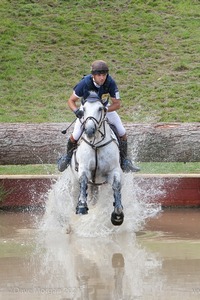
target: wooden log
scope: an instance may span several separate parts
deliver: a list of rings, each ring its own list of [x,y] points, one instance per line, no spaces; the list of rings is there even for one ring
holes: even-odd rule
[[[167,123],[145,124],[125,123],[124,125],[127,131],[128,138],[129,152],[130,157],[135,161],[148,162],[195,162],[200,161],[200,123]],[[66,142],[73,129],[73,125],[69,128],[66,135],[60,132],[71,124],[69,123],[42,123],[38,124],[12,123],[0,123],[0,162],[2,165],[11,164],[30,164],[55,163],[61,154],[65,153],[66,147]]]
[[[128,134],[131,145],[132,156],[138,161],[145,162],[196,162],[200,161],[200,123],[158,123],[156,124],[126,124],[127,134]]]

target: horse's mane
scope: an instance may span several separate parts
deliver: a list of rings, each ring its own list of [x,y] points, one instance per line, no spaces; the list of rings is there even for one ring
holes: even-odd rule
[[[102,103],[101,99],[100,98],[96,92],[94,91],[90,91],[90,92],[89,96],[85,99],[85,102],[94,103],[92,102],[97,102],[98,101]]]

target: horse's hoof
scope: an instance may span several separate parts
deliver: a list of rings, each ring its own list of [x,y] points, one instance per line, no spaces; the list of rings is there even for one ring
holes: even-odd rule
[[[76,208],[76,214],[80,214],[83,215],[88,214],[88,208],[86,203],[79,203]]]
[[[124,214],[122,211],[120,214],[116,214],[114,210],[111,215],[111,221],[114,226],[120,226],[123,222],[124,218]]]

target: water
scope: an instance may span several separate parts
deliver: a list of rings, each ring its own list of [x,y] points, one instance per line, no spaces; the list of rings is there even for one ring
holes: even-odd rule
[[[92,300],[173,299],[199,299],[200,291],[199,281],[200,273],[200,226],[198,209],[172,210],[161,211],[160,205],[151,204],[153,199],[157,194],[162,192],[162,182],[157,186],[150,186],[147,191],[142,190],[135,184],[132,176],[126,175],[122,193],[125,216],[123,225],[115,228],[110,221],[110,215],[113,208],[112,203],[111,191],[104,186],[97,205],[89,205],[90,210],[88,216],[75,216],[74,211],[73,191],[70,185],[70,172],[65,172],[49,193],[45,212],[28,212],[24,213],[0,212],[0,299],[12,300],[18,298],[23,300],[27,299]]]
[[[80,216],[74,214],[77,203],[78,195],[71,180],[72,176],[69,169],[66,171],[55,184],[49,194],[49,197],[46,206],[46,213],[40,228],[47,229],[55,228],[70,231],[77,236],[86,237],[103,237],[115,233],[119,233],[136,232],[143,226],[147,218],[153,217],[161,210],[161,206],[157,202],[156,204],[152,201],[158,193],[164,193],[162,179],[156,187],[154,186],[148,187],[148,190],[140,188],[138,184],[136,184],[132,175],[126,174],[124,177],[122,192],[122,203],[124,207],[125,221],[122,226],[116,227],[111,224],[110,217],[113,210],[113,195],[112,188],[108,185],[99,186],[99,198],[97,203],[93,204],[89,197],[88,201],[89,211],[88,215]]]

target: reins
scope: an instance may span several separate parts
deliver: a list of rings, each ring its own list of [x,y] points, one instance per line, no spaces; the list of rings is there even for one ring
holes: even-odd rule
[[[83,137],[81,139],[85,142],[90,146],[92,147],[92,149],[96,150],[105,146],[109,144],[116,139],[112,138],[110,140],[103,144],[99,145],[96,144],[100,143],[103,139],[97,143],[95,144],[93,144],[89,142]]]
[[[81,139],[85,141],[87,143],[94,149],[96,148],[98,144],[102,142],[106,137],[105,122],[107,122],[107,120],[105,118],[106,114],[104,110],[102,108],[101,113],[101,115],[99,121],[95,118],[91,116],[90,116],[84,120],[84,122],[82,124],[83,130],[85,129],[85,125],[89,119],[90,120],[93,121],[95,127],[95,131],[97,131],[101,134],[101,138],[103,138],[95,144],[95,136],[93,143],[89,142],[82,136]],[[103,131],[100,130],[100,129],[103,124]],[[104,115],[103,113],[104,111]],[[102,146],[104,146],[103,144]]]

